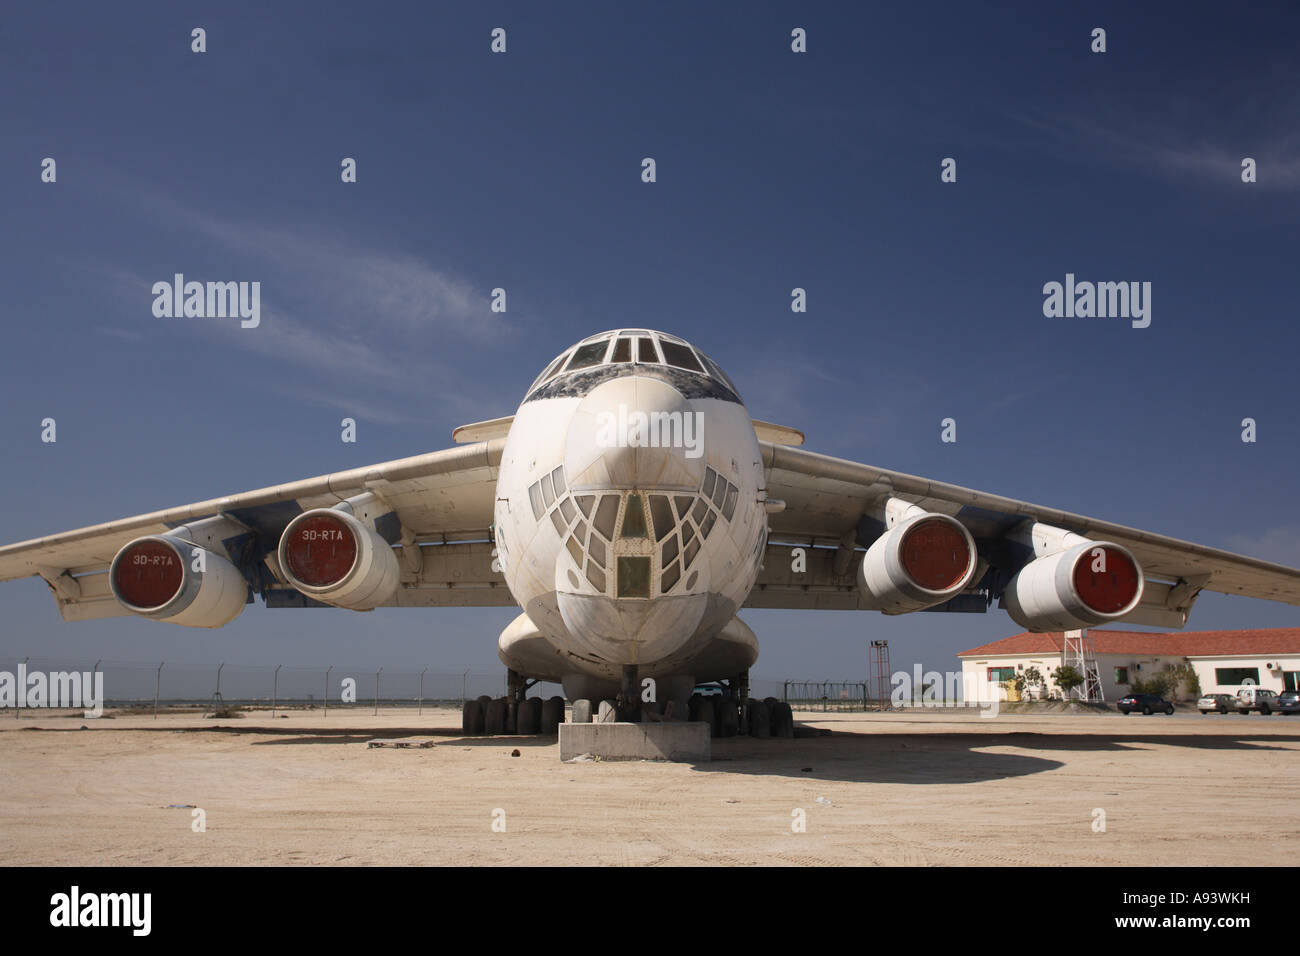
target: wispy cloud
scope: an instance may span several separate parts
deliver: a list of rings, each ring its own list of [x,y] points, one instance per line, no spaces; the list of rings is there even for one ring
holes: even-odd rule
[[[141,341],[144,337],[142,333],[128,328],[103,326],[96,326],[95,330],[101,334],[128,341]]]
[[[1091,113],[1078,109],[1067,113],[1047,108],[1023,108],[1004,112],[1011,120],[1049,137],[1057,148],[1151,173],[1180,182],[1240,186],[1244,156],[1257,161],[1259,189],[1300,190],[1300,128],[1295,122],[1300,96],[1290,78],[1294,70],[1283,64],[1261,64],[1252,74],[1232,81],[1171,95],[1161,90],[1162,100],[1136,100],[1124,105],[1107,104]]]
[[[883,365],[873,369],[873,398],[869,401],[851,400],[844,403],[833,418],[833,430],[824,411],[826,395],[855,396],[862,392],[861,382],[848,379],[828,368],[824,359],[820,361],[808,355],[782,351],[779,357],[768,353],[735,362],[733,374],[755,417],[803,430],[810,446],[822,451],[860,456],[865,449],[877,447],[882,438],[903,419],[902,399],[896,400],[890,396],[909,396],[913,401],[933,390],[929,384],[902,368]]]
[[[247,350],[301,374],[277,376],[274,387],[282,394],[390,423],[428,421],[430,408],[452,411],[471,419],[496,410],[496,389],[472,368],[491,365],[487,360],[467,364],[465,357],[508,346],[511,321],[489,309],[489,290],[476,288],[471,281],[404,251],[369,247],[347,237],[324,235],[312,227],[243,221],[187,206],[163,194],[125,187],[132,209],[186,236],[208,242],[212,258],[241,263],[237,275],[186,275],[189,279],[261,281],[261,324],[245,330],[236,323],[195,321],[194,329],[214,342]],[[171,273],[144,275],[138,265],[112,261],[95,263],[93,269],[112,282],[133,313],[149,314],[152,283],[171,280]],[[129,338],[132,330],[103,328],[105,334]]]
[[[1300,526],[1280,526],[1254,534],[1241,533],[1230,536],[1227,541],[1227,548],[1237,553],[1277,563],[1294,568],[1300,568]]]
[[[1144,170],[1180,182],[1195,181],[1202,185],[1217,183],[1226,186],[1239,186],[1243,158],[1249,156],[1257,162],[1258,187],[1300,190],[1300,141],[1293,125],[1230,138],[1224,131],[1211,134],[1167,118],[1113,114],[1106,123],[1078,113],[1008,112],[1011,119],[1038,132],[1050,134],[1058,147],[1074,152],[1081,150],[1126,167]]]

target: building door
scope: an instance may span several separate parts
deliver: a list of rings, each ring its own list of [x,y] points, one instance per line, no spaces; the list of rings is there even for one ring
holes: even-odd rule
[[[1283,674],[1284,690],[1300,690],[1300,671],[1284,671]]]

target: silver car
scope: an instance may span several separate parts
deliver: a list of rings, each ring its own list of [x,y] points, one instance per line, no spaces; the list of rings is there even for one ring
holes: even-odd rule
[[[1237,699],[1231,695],[1220,693],[1202,695],[1197,702],[1197,709],[1203,714],[1212,713],[1227,714],[1237,708]]]

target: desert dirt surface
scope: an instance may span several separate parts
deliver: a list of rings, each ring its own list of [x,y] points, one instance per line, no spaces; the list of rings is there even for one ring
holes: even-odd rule
[[[834,733],[810,740],[715,739],[712,762],[560,762],[553,737],[461,738],[458,709],[423,712],[291,711],[286,718],[255,710],[238,719],[116,714],[111,720],[10,712],[0,718],[0,856],[7,865],[215,865],[373,864],[570,865],[1126,865],[1291,864],[1300,821],[1300,718],[1285,716],[1008,715],[983,720],[975,710],[914,710],[892,713],[796,713],[796,720]],[[375,739],[414,738],[428,747],[370,748]],[[194,832],[187,804],[203,809],[206,832]],[[792,832],[801,809],[807,831]]]

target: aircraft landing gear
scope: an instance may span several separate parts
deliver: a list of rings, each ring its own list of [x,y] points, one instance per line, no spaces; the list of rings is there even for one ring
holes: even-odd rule
[[[751,718],[749,703],[749,692],[750,686],[748,669],[736,675],[730,683],[731,696],[735,705],[738,709],[738,721],[736,733],[746,735],[750,733]]]
[[[617,720],[629,722],[641,722],[641,706],[640,689],[638,677],[638,665],[632,664],[622,666],[622,682],[620,692],[616,700]]]
[[[462,733],[466,736],[487,736],[516,734],[553,736],[558,733],[558,725],[565,720],[564,698],[557,695],[545,700],[527,697],[528,691],[540,681],[531,679],[511,669],[507,674],[507,695],[494,699],[485,695],[473,700],[465,701],[462,708]]]
[[[792,711],[788,704],[773,697],[757,700],[750,697],[750,683],[748,671],[744,671],[727,680],[719,681],[714,684],[721,692],[707,695],[693,694],[690,701],[690,719],[711,723],[713,739],[746,735],[760,739],[776,737],[792,738],[794,727]]]

